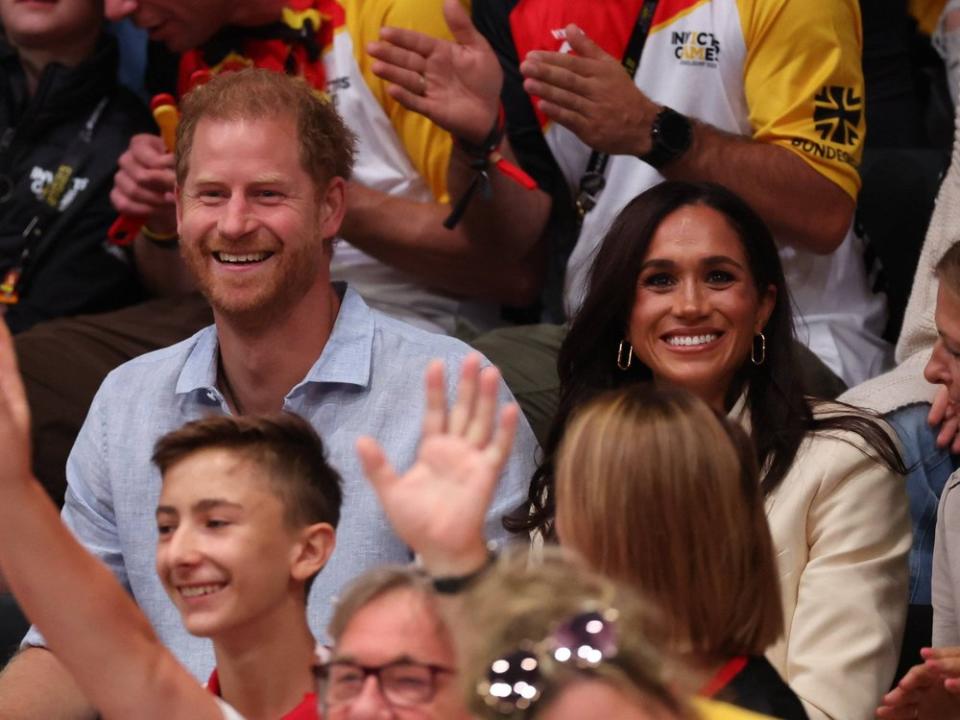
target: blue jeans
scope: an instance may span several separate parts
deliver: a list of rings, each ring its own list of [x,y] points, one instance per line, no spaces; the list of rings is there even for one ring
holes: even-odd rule
[[[909,469],[906,480],[913,531],[913,541],[909,557],[910,573],[910,604],[931,605],[932,560],[938,502],[946,480],[957,467],[958,457],[952,455],[946,450],[937,448],[935,442],[937,430],[929,426],[926,419],[930,408],[929,403],[917,403],[898,409],[884,417],[893,426],[903,447],[905,463]]]

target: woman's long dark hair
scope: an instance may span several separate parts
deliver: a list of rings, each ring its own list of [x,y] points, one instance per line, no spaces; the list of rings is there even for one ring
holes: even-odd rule
[[[746,360],[728,391],[725,407],[730,408],[744,390],[759,467],[763,468],[761,487],[765,495],[771,493],[788,473],[804,436],[811,431],[844,430],[861,436],[884,465],[901,474],[907,472],[894,442],[880,424],[860,410],[840,407],[825,417],[814,418],[794,360],[794,336],[789,296],[777,248],[769,230],[756,213],[735,194],[716,184],[669,181],[655,186],[632,200],[618,215],[599,248],[591,270],[589,290],[560,349],[557,366],[561,384],[559,406],[545,445],[543,459],[534,475],[527,502],[503,522],[514,533],[538,528],[551,536],[554,513],[553,485],[555,457],[572,411],[602,391],[652,379],[651,370],[635,358],[627,372],[617,368],[617,351],[628,327],[640,271],[657,228],[673,212],[690,205],[705,205],[724,216],[743,244],[751,276],[761,296],[772,284],[776,290],[776,303],[765,328],[766,358],[759,366]]]

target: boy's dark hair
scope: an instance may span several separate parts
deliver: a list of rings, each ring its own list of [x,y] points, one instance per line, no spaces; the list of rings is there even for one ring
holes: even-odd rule
[[[191,454],[206,449],[222,449],[229,450],[255,463],[261,468],[272,489],[283,504],[285,521],[293,528],[324,522],[336,527],[339,521],[342,496],[340,475],[327,462],[322,441],[311,425],[299,416],[285,412],[256,416],[213,416],[188,423],[179,429],[166,434],[156,442],[152,460],[162,473]]]

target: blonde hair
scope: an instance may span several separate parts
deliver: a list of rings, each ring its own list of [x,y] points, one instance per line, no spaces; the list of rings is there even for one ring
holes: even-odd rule
[[[779,585],[770,533],[765,517],[752,448],[744,432],[713,412],[705,403],[686,391],[659,389],[645,383],[597,397],[574,416],[560,447],[557,466],[557,526],[563,543],[576,550],[598,571],[638,588],[662,610],[672,648],[709,659],[746,654],[759,655],[781,635],[783,624]]]
[[[457,630],[460,672],[468,705],[477,717],[491,715],[477,689],[493,662],[526,645],[539,643],[561,624],[584,612],[616,610],[617,653],[608,665],[604,662],[594,672],[560,668],[550,680],[554,689],[583,673],[609,683],[644,703],[651,703],[674,714],[678,718],[687,718],[689,712],[685,702],[672,691],[668,685],[674,668],[661,653],[660,644],[653,634],[657,625],[657,617],[632,589],[591,570],[570,552],[557,548],[546,548],[540,561],[531,565],[527,547],[520,547],[504,553],[463,598],[460,612],[465,621]],[[537,705],[545,708],[546,700]]]
[[[293,117],[297,125],[301,164],[319,190],[333,177],[349,178],[354,161],[356,141],[355,135],[347,128],[332,104],[322,97],[301,78],[259,68],[248,68],[239,71],[222,73],[188,93],[181,102],[175,155],[177,183],[182,186],[187,175],[196,127],[201,119],[208,118],[222,121],[271,119],[279,117]]]

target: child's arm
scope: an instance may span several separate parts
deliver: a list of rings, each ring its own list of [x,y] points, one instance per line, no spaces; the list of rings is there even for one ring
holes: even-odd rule
[[[158,640],[145,617],[104,565],[87,553],[62,524],[54,506],[31,472],[29,441],[29,411],[8,330],[0,320],[0,473],[0,570],[27,616],[42,630],[52,650],[72,674],[81,689],[106,719],[191,717],[203,720],[221,720],[223,716],[213,697],[197,683]]]

